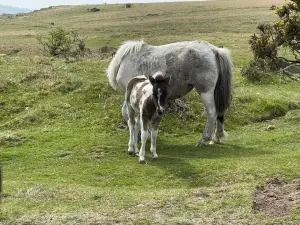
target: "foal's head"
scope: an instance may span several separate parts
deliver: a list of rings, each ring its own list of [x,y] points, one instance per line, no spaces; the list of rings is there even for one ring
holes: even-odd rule
[[[161,115],[165,112],[167,106],[168,92],[168,86],[170,78],[169,76],[165,77],[160,73],[159,72],[154,75],[156,75],[155,77],[149,76],[149,79],[153,87],[153,98],[155,107],[158,114]]]

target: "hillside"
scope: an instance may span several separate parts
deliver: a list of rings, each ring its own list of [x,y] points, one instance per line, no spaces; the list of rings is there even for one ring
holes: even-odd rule
[[[21,8],[9,6],[3,5],[0,4],[0,15],[5,14],[12,14],[23,13],[27,13],[33,10]]]
[[[293,81],[279,74],[267,78],[261,83],[250,83],[241,76],[241,68],[248,63],[252,56],[248,43],[249,36],[256,32],[256,25],[263,21],[270,22],[277,20],[274,11],[269,10],[272,0],[245,1],[233,0],[222,0],[207,2],[187,2],[144,4],[133,4],[131,9],[123,5],[67,6],[54,7],[29,13],[22,16],[0,16],[0,161],[3,166],[3,197],[1,201],[0,224],[199,224],[297,224],[300,220],[298,191],[277,199],[286,199],[285,211],[271,204],[279,193],[273,191],[269,205],[279,210],[270,215],[255,197],[263,185],[288,184],[298,184],[300,165],[299,131],[300,111],[300,101],[299,82]],[[108,84],[106,70],[112,56],[108,50],[117,47],[124,41],[142,39],[152,45],[156,45],[191,40],[206,40],[217,46],[230,48],[234,65],[234,80],[232,106],[226,115],[225,128],[229,135],[222,144],[194,147],[205,126],[206,118],[199,95],[194,90],[182,99],[186,105],[186,110],[168,113],[160,124],[157,145],[158,161],[151,161],[148,144],[146,152],[147,165],[140,165],[137,158],[127,155],[128,130],[120,112],[124,94],[113,90]],[[89,51],[83,57],[70,59],[51,57],[43,54],[43,49],[37,40],[38,36],[46,37],[58,27],[77,32],[84,40]],[[101,12],[90,12],[87,8],[99,7]]]

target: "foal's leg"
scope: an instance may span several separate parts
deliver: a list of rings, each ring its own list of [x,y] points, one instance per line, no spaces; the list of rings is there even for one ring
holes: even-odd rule
[[[126,105],[126,101],[124,101],[121,109],[122,115],[126,122],[128,123],[129,117],[129,115],[128,110]],[[135,134],[136,141],[140,140],[140,121],[139,119],[135,121],[136,126],[134,126],[138,129],[137,133],[138,132],[136,136]]]
[[[136,122],[137,134],[136,139],[137,137],[137,141],[140,141],[141,139],[141,121],[139,118]]]
[[[158,132],[158,125],[161,119],[162,118],[160,118],[156,119],[152,124],[151,135],[151,145],[150,152],[151,150],[153,160],[157,159],[158,157],[157,153],[156,152],[156,143]]]
[[[208,91],[210,92],[202,93],[201,94],[201,98],[205,106],[208,119],[207,120],[206,126],[205,128],[201,139],[199,139],[198,144],[197,142],[196,146],[202,145],[206,142],[211,140],[214,129],[215,122],[216,118],[216,113],[214,97],[214,91]]]
[[[134,153],[136,156],[139,152],[138,145],[139,134],[140,130],[140,118],[138,115],[135,119],[134,135],[134,140],[135,146],[134,145],[135,150]]]
[[[227,136],[227,134],[224,129],[224,115],[218,115],[217,118],[215,134],[213,138],[213,140],[215,143],[219,143],[221,142],[220,139],[225,136]]]
[[[141,121],[140,119],[141,123],[141,146],[139,154],[139,162],[142,164],[146,163],[145,162],[145,149],[146,143],[148,136],[148,119],[146,117],[142,116],[141,117]]]
[[[134,113],[133,109],[129,106],[125,108],[127,108],[128,116],[128,124],[129,128],[130,136],[128,144],[128,152],[130,155],[134,154],[136,146],[135,145],[135,125],[136,127],[135,122]]]

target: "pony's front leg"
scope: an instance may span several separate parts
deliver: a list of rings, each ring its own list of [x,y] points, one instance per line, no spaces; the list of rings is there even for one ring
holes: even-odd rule
[[[205,128],[201,139],[199,139],[198,144],[197,142],[196,147],[200,145],[202,145],[211,140],[212,138],[213,133],[216,119],[216,111],[214,97],[214,93],[212,90],[211,92],[203,93],[201,94],[201,98],[205,106],[208,119],[207,120],[206,126]]]
[[[150,150],[152,154],[152,159],[155,160],[159,157],[158,156],[156,150],[156,142],[158,134],[158,125],[161,119],[162,118],[159,118],[155,120],[152,125],[151,134],[151,146]]]
[[[141,146],[139,154],[139,161],[141,164],[145,164],[145,151],[146,143],[148,136],[148,119],[142,116],[141,117]]]

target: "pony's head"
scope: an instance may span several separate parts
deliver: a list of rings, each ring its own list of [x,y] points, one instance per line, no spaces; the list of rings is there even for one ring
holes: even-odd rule
[[[168,93],[168,86],[170,79],[170,77],[168,76],[163,76],[161,72],[157,72],[154,76],[149,76],[149,79],[153,87],[153,96],[154,104],[156,108],[157,113],[160,115],[162,115],[165,111],[167,107]]]

